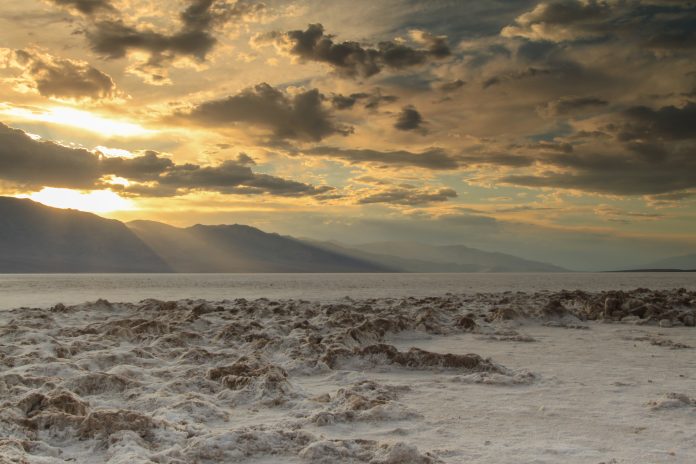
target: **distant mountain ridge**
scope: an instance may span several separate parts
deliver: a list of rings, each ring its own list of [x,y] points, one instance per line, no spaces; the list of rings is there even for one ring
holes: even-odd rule
[[[379,242],[360,245],[350,246],[327,242],[311,242],[321,247],[351,255],[362,259],[398,269],[403,272],[556,272],[568,272],[564,268],[546,263],[529,260],[502,253],[484,251],[460,245],[435,246],[412,242]]]
[[[124,272],[172,272],[171,268],[155,253],[121,222],[78,211],[53,208],[25,199],[0,197],[0,273],[36,273],[103,272],[117,273]]]
[[[696,270],[696,253],[671,257],[651,262],[639,268],[643,269],[662,269],[685,270]]]
[[[151,221],[134,221],[127,224],[79,211],[53,208],[25,199],[0,197],[0,273],[121,272],[159,273],[164,272],[211,273],[328,272],[560,272],[562,268],[501,253],[488,252],[457,245],[435,246],[405,242],[384,242],[354,246],[300,239],[267,232],[245,225],[198,225],[182,228]]]
[[[332,252],[292,238],[264,232],[253,227],[242,225],[219,225],[213,226],[197,225],[187,228],[179,228],[152,221],[134,221],[127,224],[135,234],[146,243],[157,253],[177,272],[339,272],[395,272],[392,268],[353,257]]]

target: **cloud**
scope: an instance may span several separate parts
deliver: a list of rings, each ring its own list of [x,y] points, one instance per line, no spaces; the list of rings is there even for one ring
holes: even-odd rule
[[[158,179],[159,184],[166,187],[172,187],[176,189],[212,191],[223,193],[252,195],[268,193],[275,195],[292,197],[301,196],[314,196],[327,193],[335,189],[327,186],[316,187],[308,184],[268,175],[254,173],[245,159],[241,158],[236,160],[227,160],[216,166],[200,166],[191,164],[179,165],[174,166],[165,171]]]
[[[110,0],[49,0],[56,5],[69,8],[85,15],[92,15],[101,12],[107,12],[116,11]]]
[[[189,111],[177,113],[174,118],[206,126],[223,127],[236,123],[242,123],[269,129],[276,138],[317,141],[334,134],[347,135],[352,132],[352,128],[335,122],[330,111],[322,105],[325,98],[316,88],[291,95],[264,83],[223,99],[207,101],[194,107]]]
[[[35,140],[24,132],[0,123],[0,179],[24,191],[33,191],[45,187],[84,189],[110,188],[132,196],[174,196],[191,191],[209,191],[227,194],[255,195],[264,194],[289,197],[312,196],[319,198],[332,194],[336,190],[328,186],[316,186],[284,178],[254,172],[250,166],[255,163],[245,154],[212,166],[203,166],[195,164],[179,164],[151,150],[133,158],[106,157],[97,152],[63,146],[53,142]],[[111,176],[123,177],[129,181],[129,185],[110,185],[106,179]]]
[[[48,141],[36,141],[20,130],[14,129],[0,123],[0,178],[27,189],[39,188],[45,186],[72,188],[88,188],[94,185],[101,176],[99,158],[87,150],[70,148]]]
[[[608,123],[603,116],[596,123],[604,125],[596,136],[591,131],[570,151],[536,156],[536,162],[551,169],[535,174],[513,174],[502,178],[501,182],[532,187],[550,187],[618,195],[656,195],[685,191],[696,187],[696,159],[693,155],[696,151],[696,133],[692,130],[696,123],[696,104],[690,102],[681,107],[668,106],[655,109],[643,106],[632,107],[609,116]]]
[[[594,208],[594,214],[597,216],[612,222],[627,224],[633,223],[639,221],[651,221],[664,218],[664,214],[650,212],[630,211],[618,208],[605,204],[600,204]]]
[[[97,17],[91,26],[87,28],[85,34],[92,50],[107,59],[117,59],[125,57],[130,51],[142,51],[148,55],[148,59],[135,68],[135,72],[148,77],[151,83],[163,83],[167,81],[163,69],[178,57],[189,57],[201,62],[205,61],[207,56],[216,45],[218,41],[215,35],[215,30],[232,20],[249,20],[266,7],[260,3],[239,0],[230,4],[225,0],[190,0],[188,6],[179,14],[180,28],[171,33],[166,33],[150,28],[130,25],[120,17]]]
[[[34,49],[18,50],[0,49],[0,54],[5,55],[6,66],[21,70],[21,76],[18,80],[18,85],[32,90],[44,96],[53,98],[79,100],[89,99],[94,100],[105,100],[114,98],[117,94],[117,89],[112,77],[83,61],[57,58],[47,53]]]
[[[554,41],[573,40],[584,38],[589,38],[604,34],[602,28],[597,26],[612,16],[612,7],[608,2],[600,0],[562,0],[556,1],[539,3],[532,11],[523,14],[516,18],[515,25],[504,27],[500,34],[506,37],[522,37],[533,40],[550,40]]]
[[[407,106],[402,109],[400,114],[398,115],[397,120],[394,126],[397,130],[404,131],[408,131],[423,130],[422,126],[424,121],[420,113],[412,106]]]
[[[457,80],[448,81],[439,83],[435,86],[437,90],[439,90],[445,93],[453,92],[458,90],[465,86],[466,82],[461,79],[455,79]]]
[[[540,111],[545,115],[553,117],[556,116],[561,116],[581,114],[590,111],[594,111],[608,107],[608,102],[602,99],[595,97],[580,97],[571,96],[564,97],[548,102],[540,107]]]
[[[531,156],[520,154],[492,151],[487,153],[475,154],[476,153],[462,155],[459,159],[464,166],[480,166],[484,165],[493,166],[520,167],[527,167],[533,165],[535,162],[535,158]]]
[[[519,37],[534,41],[572,42],[612,38],[621,38],[625,45],[631,44],[655,50],[686,50],[696,48],[696,32],[693,27],[696,20],[696,9],[691,2],[649,2],[636,0],[628,1],[584,0],[556,0],[538,3],[535,8],[517,17],[514,25],[510,25],[502,29],[501,35],[505,37]]]
[[[163,172],[175,168],[174,162],[168,158],[161,157],[157,152],[151,151],[147,151],[143,155],[131,158],[114,157],[102,159],[102,170],[107,173],[139,182],[156,181]]]
[[[358,201],[359,204],[365,204],[384,203],[396,205],[411,206],[421,206],[433,203],[447,201],[458,196],[455,190],[448,188],[443,188],[435,190],[418,188],[410,185],[403,185],[395,187],[391,187],[385,190],[363,196]]]
[[[638,140],[673,140],[696,139],[696,102],[688,102],[684,107],[667,106],[656,110],[645,106],[636,106],[626,109],[622,114],[625,119],[618,124],[618,137],[623,141]],[[608,129],[613,129],[617,127],[613,125]]]
[[[319,146],[289,153],[293,155],[315,156],[333,159],[339,159],[352,164],[368,163],[386,167],[412,167],[438,171],[447,171],[476,166],[485,166],[529,167],[537,161],[536,157],[530,154],[490,150],[482,153],[472,152],[464,152],[456,154],[452,154],[441,148],[432,148],[419,153],[404,150],[382,151],[370,149],[358,149],[340,148],[328,146]],[[572,151],[572,146],[565,144],[538,143],[529,145],[526,147],[535,150],[549,150],[565,152]]]
[[[446,37],[432,35],[421,31],[414,32],[410,38],[422,47],[415,48],[401,42],[385,41],[378,43],[376,48],[366,47],[354,41],[334,42],[334,36],[325,34],[323,24],[309,24],[306,30],[295,30],[283,33],[274,32],[256,37],[253,41],[256,45],[263,45],[267,43],[273,43],[282,51],[303,61],[314,61],[328,64],[339,74],[346,77],[369,77],[379,73],[385,68],[397,70],[422,65],[432,60],[441,59],[452,55]]]
[[[481,84],[484,89],[510,81],[516,81],[524,79],[533,78],[539,76],[552,74],[555,72],[559,72],[559,70],[543,69],[539,69],[534,67],[530,67],[524,70],[495,75],[488,78]]]
[[[340,159],[352,163],[372,163],[387,166],[402,166],[416,167],[433,170],[456,170],[459,166],[459,162],[457,158],[450,155],[445,151],[439,148],[432,148],[420,153],[416,153],[405,150],[387,151],[381,151],[369,149],[344,149],[326,146],[318,146],[299,152],[303,155],[308,156],[317,156]]]
[[[338,110],[344,110],[353,108],[359,101],[364,101],[364,108],[374,110],[380,107],[384,103],[392,103],[398,101],[399,97],[392,95],[382,95],[381,90],[378,88],[370,93],[363,92],[355,93],[345,96],[341,94],[336,94],[331,97],[331,101],[334,108]]]

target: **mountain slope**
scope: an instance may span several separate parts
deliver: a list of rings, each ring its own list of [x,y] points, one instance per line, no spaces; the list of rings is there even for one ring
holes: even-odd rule
[[[0,197],[0,273],[105,272],[172,272],[170,268],[146,245],[121,222],[102,218],[90,213],[48,207],[26,199]]]
[[[441,246],[434,246],[410,242],[380,242],[353,246],[339,245],[332,243],[323,242],[318,246],[398,269],[404,272],[565,272],[563,268],[550,264],[528,260],[507,254],[483,251],[459,245]]]
[[[152,248],[177,272],[376,272],[390,272],[392,268],[320,248],[292,238],[264,232],[252,227],[240,225],[205,226],[199,225],[187,228],[179,228],[152,221],[134,221],[128,224],[134,233]]]
[[[641,269],[671,269],[692,270],[696,269],[696,254],[690,254],[688,255],[676,256],[655,261],[645,265],[646,266],[641,266]]]

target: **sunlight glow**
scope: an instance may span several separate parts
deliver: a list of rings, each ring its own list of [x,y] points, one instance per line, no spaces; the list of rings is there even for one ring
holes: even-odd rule
[[[142,136],[151,134],[155,132],[133,123],[109,119],[84,111],[66,107],[54,107],[39,111],[23,108],[19,108],[7,105],[3,105],[0,109],[0,114],[3,114],[28,120],[52,123],[78,128],[106,136]]]
[[[76,209],[82,211],[96,213],[106,213],[110,212],[132,210],[136,209],[132,201],[121,197],[117,194],[110,190],[99,190],[84,192],[69,189],[59,188],[51,188],[45,187],[41,191],[30,194],[17,195],[21,198],[28,198],[48,206],[66,209]]]
[[[125,149],[113,148],[102,146],[98,146],[94,148],[107,157],[135,158],[135,154]]]

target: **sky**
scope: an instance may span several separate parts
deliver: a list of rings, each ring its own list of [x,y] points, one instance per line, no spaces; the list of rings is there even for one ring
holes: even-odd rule
[[[388,240],[403,240],[434,244],[459,244],[541,260],[578,270],[623,268],[696,251],[696,2],[661,0],[265,0],[3,0],[0,12],[0,194],[31,198],[49,205],[79,209],[122,220],[149,219],[177,225],[241,223],[292,236],[354,244]]]

